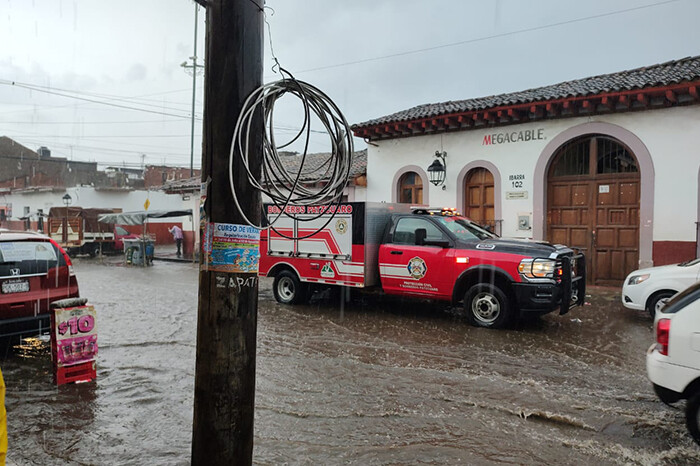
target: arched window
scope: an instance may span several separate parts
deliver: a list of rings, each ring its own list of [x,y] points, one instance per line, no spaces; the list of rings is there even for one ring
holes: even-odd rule
[[[555,177],[578,176],[601,174],[630,173],[637,173],[638,171],[636,159],[624,145],[615,139],[601,135],[585,136],[568,142],[559,149],[555,155],[550,171],[550,176]]]
[[[401,176],[398,185],[398,201],[401,203],[418,204],[422,204],[423,200],[423,187],[421,178],[416,172],[407,172]]]

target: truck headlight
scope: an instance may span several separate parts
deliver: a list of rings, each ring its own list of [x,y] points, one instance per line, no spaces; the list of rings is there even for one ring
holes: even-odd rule
[[[628,285],[635,285],[643,282],[650,278],[650,274],[643,274],[641,275],[635,275],[630,277],[628,281]]]
[[[518,266],[519,273],[529,278],[553,278],[556,267],[556,261],[549,259],[523,259]]]

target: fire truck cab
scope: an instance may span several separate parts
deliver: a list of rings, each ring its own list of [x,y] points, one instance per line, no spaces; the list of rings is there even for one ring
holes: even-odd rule
[[[403,204],[371,203],[347,203],[336,206],[315,208],[294,207],[295,220],[272,206],[266,206],[272,227],[261,235],[260,275],[274,277],[273,292],[278,302],[288,304],[304,302],[319,286],[332,285],[360,288],[379,287],[386,294],[446,301],[454,305],[461,303],[471,324],[484,327],[500,328],[523,315],[542,315],[558,309],[562,315],[574,306],[582,305],[585,295],[585,261],[583,256],[564,246],[526,240],[501,238],[451,209],[411,208]]]

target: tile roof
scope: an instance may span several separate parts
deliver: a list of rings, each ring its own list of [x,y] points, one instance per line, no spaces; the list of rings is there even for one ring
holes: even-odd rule
[[[319,170],[326,170],[323,166],[329,158],[330,153],[316,153],[314,154],[308,154],[304,162],[304,169],[302,173],[301,181],[306,181],[318,178]],[[201,178],[199,177],[190,178],[166,182],[159,188],[167,192],[191,192],[200,190]],[[366,175],[367,161],[367,149],[354,152],[353,160],[350,171],[350,181],[359,176]],[[302,157],[294,152],[280,152],[280,158],[281,162],[290,173],[294,173],[298,172],[301,162]]]
[[[158,189],[168,192],[190,192],[199,191],[201,186],[201,177],[197,177],[185,178],[184,179],[167,181],[157,188]]]
[[[700,79],[700,56],[695,56],[630,70],[580,79],[522,91],[478,98],[421,105],[385,116],[353,125],[354,129],[434,117],[450,114],[477,111],[498,107],[576,97],[582,97],[599,94],[625,91],[683,83]]]
[[[325,165],[329,159],[331,153],[316,153],[314,154],[307,154],[301,176],[300,181],[309,181],[317,178],[324,173],[326,169]],[[367,149],[354,152],[352,164],[350,170],[350,178],[351,180],[359,176],[366,174],[367,160]],[[302,161],[302,157],[295,153],[287,153],[287,155],[281,155],[280,159],[286,170],[293,174],[298,172]]]

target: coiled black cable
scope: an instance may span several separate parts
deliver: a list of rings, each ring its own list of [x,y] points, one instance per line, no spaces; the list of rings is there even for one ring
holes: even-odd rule
[[[271,228],[282,215],[301,221],[312,221],[331,211],[330,219],[318,231],[329,223],[337,210],[329,207],[340,204],[344,190],[348,184],[354,149],[351,129],[347,121],[335,103],[324,93],[313,85],[295,79],[284,69],[279,69],[287,78],[267,84],[257,89],[246,99],[234,130],[229,159],[229,177],[231,192],[237,208],[247,223],[257,228]],[[238,155],[247,173],[247,178],[252,187],[269,197],[280,213],[272,222],[263,211],[267,226],[254,224],[244,213],[240,205],[233,179],[233,159]],[[274,113],[277,100],[286,95],[296,96],[303,105],[304,118],[302,126],[290,141],[278,147],[275,140]],[[327,159],[320,166],[304,169],[310,140],[312,114],[316,116],[323,126],[330,139],[331,151]],[[263,140],[263,158],[260,180],[251,174],[249,157],[259,155],[248,151],[253,116],[258,108],[262,108],[265,124]],[[294,143],[304,136],[304,149],[298,171],[289,171],[282,162],[278,151]],[[286,209],[290,206],[326,206],[318,214],[301,216]],[[291,239],[301,239],[311,236],[316,232],[304,236],[292,237],[276,232],[282,236]]]

